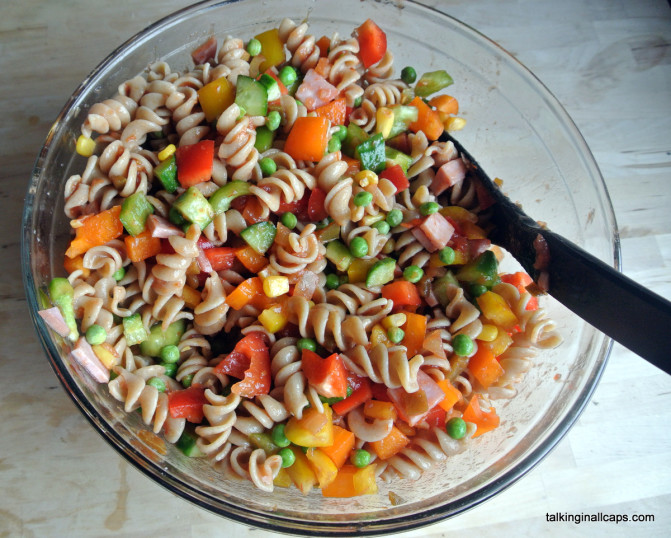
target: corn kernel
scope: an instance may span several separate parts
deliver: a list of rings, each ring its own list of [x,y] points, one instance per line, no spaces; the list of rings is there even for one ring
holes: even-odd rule
[[[275,333],[283,329],[286,325],[288,320],[281,312],[271,307],[262,311],[259,315],[258,319],[265,329],[272,333]]]
[[[96,144],[94,140],[90,138],[83,135],[80,135],[77,140],[76,145],[76,152],[80,155],[86,157],[90,157],[93,153],[95,149]]]
[[[170,157],[176,152],[176,148],[174,144],[170,144],[161,151],[158,154],[158,158],[160,161],[164,161]]]
[[[373,171],[369,170],[362,170],[364,171],[357,172],[354,177],[355,181],[363,188],[364,188],[370,185],[377,185],[378,181],[378,176]]]
[[[464,128],[466,124],[466,119],[459,117],[450,117],[444,122],[444,126],[447,131],[456,131],[460,130]]]
[[[495,325],[489,324],[483,324],[482,329],[480,333],[477,337],[477,341],[478,340],[489,342],[493,341],[497,338],[498,334],[498,329]]]
[[[263,288],[264,292],[267,297],[277,297],[288,293],[289,289],[289,279],[285,276],[267,276],[263,281]]]
[[[376,112],[376,122],[375,133],[381,133],[385,139],[389,137],[394,123],[394,113],[390,108],[386,107],[379,107]]]
[[[375,223],[385,219],[385,214],[383,213],[378,213],[375,215],[365,215],[361,221],[361,224],[365,226],[371,226]]]
[[[370,343],[374,346],[381,343],[386,345],[390,343],[388,339],[386,330],[379,324],[375,324],[371,331]]]
[[[385,329],[389,329],[393,327],[400,327],[406,323],[407,319],[406,314],[402,313],[396,313],[398,314],[393,314],[386,317],[382,319],[382,324]]]

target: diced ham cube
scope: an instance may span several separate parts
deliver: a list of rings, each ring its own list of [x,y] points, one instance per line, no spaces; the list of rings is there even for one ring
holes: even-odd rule
[[[337,97],[339,93],[336,87],[331,84],[323,77],[317,73],[314,69],[310,69],[306,74],[301,84],[297,90],[295,96],[311,111],[332,101]]]
[[[431,191],[437,196],[439,195],[447,189],[462,181],[465,177],[467,169],[465,164],[461,158],[457,158],[449,161],[442,165],[438,170],[431,184]]]
[[[149,215],[147,219],[146,225],[153,237],[160,238],[166,238],[175,235],[184,236],[184,232],[164,218],[156,215]]]
[[[61,336],[66,337],[70,334],[70,330],[61,312],[58,307],[53,307],[48,309],[39,311],[38,313],[51,329]]]
[[[427,410],[421,414],[411,415],[408,414],[404,405],[404,389],[401,387],[393,389],[388,389],[387,393],[389,397],[394,404],[401,419],[405,421],[411,426],[418,424],[429,412],[436,405],[445,398],[445,394],[430,376],[419,370],[417,374],[417,380],[419,387],[419,391],[423,391],[426,398]]]
[[[488,250],[491,245],[491,241],[488,239],[469,239],[468,244],[470,256],[469,257],[470,259],[474,259],[487,250]]]
[[[412,229],[412,233],[427,251],[433,253],[445,247],[451,238],[455,230],[448,220],[439,213],[434,213],[429,216],[419,225]]]
[[[75,348],[71,353],[74,359],[99,383],[107,383],[110,379],[110,373],[95,354],[90,344],[86,341],[84,337],[80,337],[77,342]]]

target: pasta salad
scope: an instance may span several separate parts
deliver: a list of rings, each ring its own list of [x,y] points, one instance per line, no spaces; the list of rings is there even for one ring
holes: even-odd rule
[[[105,385],[127,413],[139,411],[146,426],[190,457],[207,457],[228,476],[249,480],[263,492],[293,485],[305,494],[318,487],[326,497],[348,497],[376,493],[379,480],[417,479],[425,469],[466,449],[476,438],[500,426],[494,400],[514,397],[537,349],[557,346],[561,341],[554,324],[527,289],[532,280],[526,273],[500,273],[501,250],[488,239],[487,209],[491,203],[466,161],[441,134],[464,127],[457,98],[441,92],[454,82],[444,69],[421,74],[406,65],[397,79],[384,31],[368,19],[348,37],[310,35],[308,24],[288,20],[248,40],[210,38],[192,53],[193,69],[177,73],[164,61],[120,85],[115,95],[90,107],[75,148],[87,161],[81,173],[67,178],[64,210],[75,233],[64,255],[67,277],[52,279],[48,290],[52,307],[39,312],[49,326],[72,343],[72,359],[94,380]]]

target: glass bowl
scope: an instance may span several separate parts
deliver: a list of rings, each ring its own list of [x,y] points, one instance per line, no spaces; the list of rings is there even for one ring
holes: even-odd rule
[[[138,414],[127,414],[105,389],[80,371],[69,356],[69,345],[50,331],[36,314],[50,278],[63,275],[63,249],[69,237],[68,222],[63,212],[63,187],[67,176],[82,171],[85,161],[73,149],[88,107],[112,95],[120,83],[142,72],[150,63],[163,58],[175,71],[190,67],[190,52],[212,34],[221,39],[229,35],[246,39],[276,25],[285,16],[297,21],[309,18],[311,34],[346,35],[368,17],[385,30],[397,69],[412,64],[420,73],[445,68],[455,81],[449,92],[457,96],[467,125],[457,136],[490,174],[504,179],[504,190],[534,217],[603,260],[619,268],[619,244],[613,210],[597,165],[574,123],[549,91],[523,66],[499,46],[463,23],[415,2],[340,0],[336,2],[284,0],[280,14],[265,0],[201,2],[153,24],[110,54],[81,84],[58,116],[38,157],[28,188],[23,219],[22,254],[24,282],[34,324],[54,371],[76,405],[115,450],[153,480],[196,505],[245,524],[296,534],[346,535],[396,532],[433,523],[469,509],[500,492],[536,465],[571,427],[589,400],[607,360],[611,341],[550,298],[544,302],[565,340],[558,349],[541,352],[515,398],[496,405],[503,426],[474,442],[469,450],[428,471],[417,481],[402,480],[381,484],[379,494],[350,499],[324,499],[318,491],[304,497],[295,489],[277,489],[271,495],[255,489],[248,483],[223,480],[207,461],[188,459],[169,443],[165,454],[150,441]]]

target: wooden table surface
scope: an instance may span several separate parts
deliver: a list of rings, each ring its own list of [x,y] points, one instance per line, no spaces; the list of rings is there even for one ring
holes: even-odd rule
[[[170,494],[123,461],[88,424],[64,392],[45,359],[29,318],[21,280],[19,257],[20,218],[30,169],[53,120],[76,85],[108,52],[149,23],[187,4],[179,0],[116,0],[2,0],[0,14],[0,218],[1,225],[0,330],[0,536],[148,536],[152,535],[267,536],[277,535],[227,522]],[[525,63],[563,103],[592,149],[609,189],[621,233],[623,272],[671,299],[671,10],[666,0],[584,0],[448,1],[431,0],[431,4],[482,31]],[[459,530],[483,536],[588,535],[669,536],[671,524],[671,378],[617,344],[591,403],[568,435],[540,465],[502,494],[461,516],[403,536],[438,536]],[[624,523],[548,523],[545,513],[563,513],[654,514],[654,522]]]

